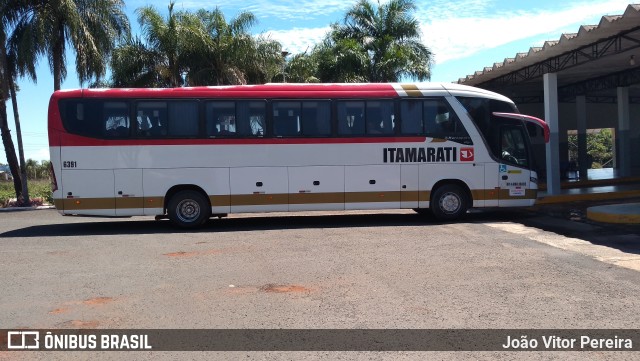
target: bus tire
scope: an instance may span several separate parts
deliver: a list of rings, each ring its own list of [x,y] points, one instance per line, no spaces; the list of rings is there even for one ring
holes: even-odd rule
[[[169,219],[176,225],[182,228],[191,228],[196,227],[204,223],[210,217],[211,211],[207,198],[200,192],[192,190],[182,190],[173,195],[169,201],[167,210]]]
[[[450,221],[461,218],[466,212],[468,208],[468,201],[466,193],[460,186],[453,184],[447,184],[438,188],[433,194],[430,204],[431,211],[437,220],[444,221]]]

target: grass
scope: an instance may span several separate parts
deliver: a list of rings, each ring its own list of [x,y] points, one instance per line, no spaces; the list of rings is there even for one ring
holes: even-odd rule
[[[30,198],[35,205],[46,203],[53,204],[51,185],[50,180],[29,180],[28,183]],[[6,207],[11,205],[11,199],[15,199],[16,197],[12,181],[4,181],[0,181],[0,207]]]

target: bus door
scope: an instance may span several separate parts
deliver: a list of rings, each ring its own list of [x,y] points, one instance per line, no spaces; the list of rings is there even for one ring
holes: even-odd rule
[[[500,162],[498,166],[500,191],[499,194],[499,206],[526,206],[531,204],[531,200],[535,193],[531,191],[530,179],[531,175],[530,166],[530,154],[527,139],[527,134],[523,125],[519,123],[514,124],[504,124],[500,126]]]

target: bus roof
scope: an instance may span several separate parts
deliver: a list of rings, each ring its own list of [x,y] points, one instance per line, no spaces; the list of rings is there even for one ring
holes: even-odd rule
[[[276,83],[257,85],[212,86],[194,87],[170,88],[107,88],[62,90],[54,93],[54,98],[75,98],[79,97],[94,98],[187,98],[192,97],[213,98],[220,97],[253,98],[258,97],[277,98],[361,98],[411,96],[443,96],[447,95],[460,96],[479,96],[509,102],[509,99],[499,94],[478,88],[451,83],[366,83],[356,84],[352,83],[316,84]]]

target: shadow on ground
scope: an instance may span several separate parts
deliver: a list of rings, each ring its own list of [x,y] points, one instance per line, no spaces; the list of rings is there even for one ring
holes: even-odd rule
[[[116,219],[85,222],[71,222],[56,224],[31,226],[2,233],[0,237],[40,237],[44,235],[52,237],[133,234],[166,234],[186,232],[230,232],[293,229],[320,228],[404,227],[420,226],[436,227],[442,224],[429,215],[425,216],[411,213],[393,213],[387,214],[378,213],[366,214],[310,215],[300,215],[293,213],[282,216],[267,215],[263,216],[217,219],[211,219],[203,227],[192,230],[177,229],[168,220],[158,221],[148,219],[122,220]],[[624,252],[640,254],[640,225],[612,225],[593,222],[586,219],[586,209],[595,202],[577,202],[572,204],[539,206],[527,209],[501,209],[473,210],[462,222],[469,222],[479,224],[491,222],[513,222],[574,238],[582,239],[592,243],[618,249]],[[599,201],[597,205],[607,203]]]

